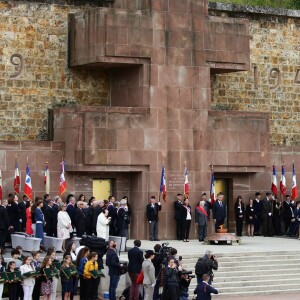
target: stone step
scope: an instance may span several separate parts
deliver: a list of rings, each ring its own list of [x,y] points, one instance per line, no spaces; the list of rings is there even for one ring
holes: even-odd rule
[[[282,274],[278,273],[270,272],[270,274],[260,274],[262,275],[255,273],[251,274],[242,276],[238,276],[238,281],[245,281],[249,284],[255,280],[260,278],[263,279],[267,277],[267,278],[271,280],[278,281],[278,282],[282,280]],[[232,282],[236,282],[237,278],[236,276],[223,276],[224,274],[217,272],[215,274],[215,283]],[[298,278],[298,281],[300,276],[299,272],[291,271],[290,272],[286,272],[284,273],[286,277],[291,278]]]

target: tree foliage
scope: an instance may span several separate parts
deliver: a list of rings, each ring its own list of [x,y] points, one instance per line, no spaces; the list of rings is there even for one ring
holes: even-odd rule
[[[255,6],[268,7],[277,8],[296,9],[300,9],[300,0],[210,0],[208,1],[215,2],[230,3],[234,4],[247,5]]]

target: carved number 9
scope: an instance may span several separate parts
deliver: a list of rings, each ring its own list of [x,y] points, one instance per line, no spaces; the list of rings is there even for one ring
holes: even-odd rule
[[[270,77],[276,79],[277,79],[277,81],[274,86],[270,87],[271,89],[275,89],[279,86],[281,85],[281,73],[279,69],[277,68],[272,68],[270,71]]]
[[[17,78],[21,74],[23,67],[23,59],[22,55],[18,54],[13,54],[10,59],[10,61],[15,67],[16,72],[14,74],[10,75],[10,78],[15,79],[13,78]]]

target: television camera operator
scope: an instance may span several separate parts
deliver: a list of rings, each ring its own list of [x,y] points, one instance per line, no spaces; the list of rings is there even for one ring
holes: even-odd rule
[[[192,279],[195,278],[195,275],[192,275],[192,271],[188,271],[183,269],[182,272],[180,272],[179,286],[180,300],[188,300],[189,298],[189,286],[190,284]]]
[[[202,282],[202,279],[204,274],[208,274],[210,277],[209,281],[208,282],[210,285],[213,280],[214,275],[213,270],[217,270],[218,268],[218,262],[216,258],[212,253],[212,251],[208,250],[207,249],[204,256],[198,259],[198,260],[195,267],[195,273],[197,277],[197,282],[198,284]]]

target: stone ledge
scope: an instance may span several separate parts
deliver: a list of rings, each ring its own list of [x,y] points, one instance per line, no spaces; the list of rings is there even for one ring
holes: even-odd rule
[[[300,18],[300,10],[295,10],[279,8],[273,8],[254,6],[243,5],[231,4],[216,2],[209,2],[208,5],[208,9],[211,10],[224,11],[228,12],[252,14],[277,15],[276,16],[292,17],[296,18]]]
[[[150,108],[146,107],[113,107],[93,106],[82,106],[78,107],[72,107],[54,108],[54,113],[57,114],[79,113],[84,112],[84,113],[88,112],[109,113],[113,113],[134,114],[147,114],[150,112]]]

